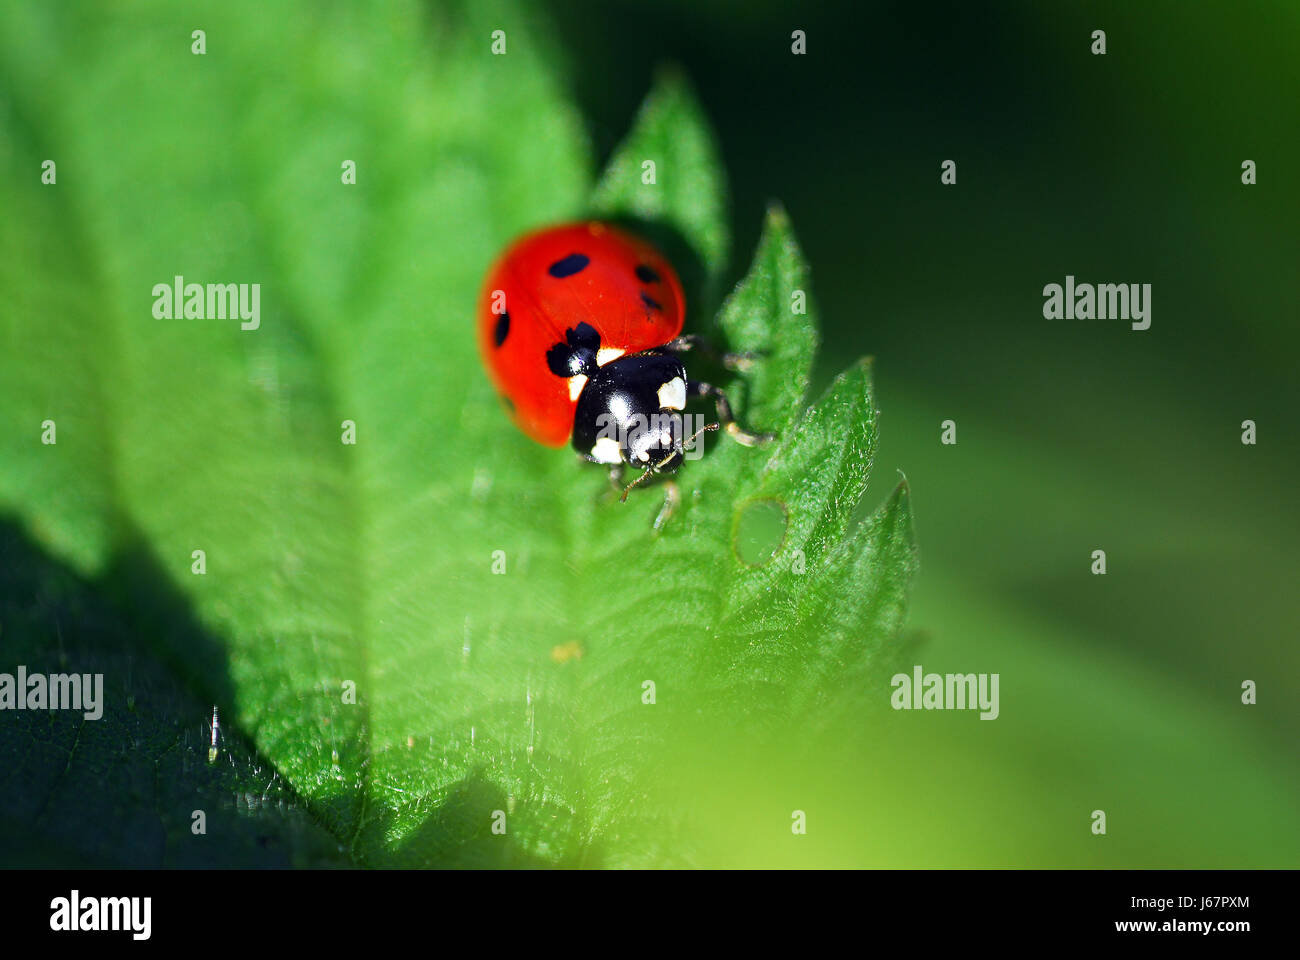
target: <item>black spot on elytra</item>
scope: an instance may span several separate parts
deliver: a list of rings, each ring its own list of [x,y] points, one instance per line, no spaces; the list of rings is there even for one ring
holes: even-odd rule
[[[587,267],[590,261],[588,257],[579,253],[572,253],[549,265],[547,272],[554,278],[564,278],[574,275]]]
[[[503,312],[498,319],[494,331],[494,338],[495,346],[499,348],[505,341],[509,333],[510,327],[510,318],[508,312]]]
[[[645,264],[638,264],[635,269],[635,273],[638,279],[643,283],[659,283],[661,280],[660,274],[651,267]]]
[[[596,367],[596,356],[600,348],[600,337],[596,329],[583,321],[577,327],[566,330],[565,342],[553,345],[546,353],[547,366],[554,375],[567,378],[575,375],[592,373]]]
[[[656,301],[643,292],[640,297],[645,305],[652,310],[661,311],[662,309],[661,305]]]

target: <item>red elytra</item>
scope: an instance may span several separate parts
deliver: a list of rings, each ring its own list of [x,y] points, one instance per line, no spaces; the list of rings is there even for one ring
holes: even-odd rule
[[[565,339],[566,331],[584,322],[598,331],[602,349],[631,354],[661,346],[676,338],[684,326],[685,304],[679,279],[669,262],[648,242],[609,224],[590,221],[551,227],[528,234],[511,245],[489,271],[483,290],[478,319],[478,342],[491,380],[506,401],[514,422],[531,438],[549,447],[562,447],[572,436],[577,399],[568,380],[551,372],[546,353]]]

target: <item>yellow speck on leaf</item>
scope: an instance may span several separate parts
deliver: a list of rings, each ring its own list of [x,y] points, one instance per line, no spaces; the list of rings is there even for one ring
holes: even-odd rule
[[[572,659],[580,659],[583,654],[582,646],[576,641],[572,641],[552,647],[551,656],[554,661],[558,663],[564,663]]]

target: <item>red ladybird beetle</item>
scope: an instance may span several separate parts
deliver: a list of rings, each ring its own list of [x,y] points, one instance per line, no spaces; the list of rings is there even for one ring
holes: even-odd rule
[[[689,398],[709,398],[715,402],[718,420],[735,440],[750,447],[771,438],[740,429],[723,392],[712,384],[690,379],[678,354],[694,349],[709,350],[700,337],[680,336],[686,311],[682,288],[674,269],[651,244],[623,230],[602,222],[583,222],[547,228],[524,236],[507,249],[487,275],[478,324],[479,344],[490,376],[519,427],[534,440],[557,449],[569,440],[584,460],[609,465],[611,482],[620,485],[626,465],[644,471],[621,494],[654,475],[675,473],[699,433],[720,428],[711,422],[684,438],[683,415]],[[718,357],[728,369],[744,370],[752,357],[743,353]],[[676,504],[676,488],[670,483],[657,528]]]

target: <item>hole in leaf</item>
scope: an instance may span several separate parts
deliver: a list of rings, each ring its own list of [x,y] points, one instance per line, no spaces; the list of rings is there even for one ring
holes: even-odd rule
[[[780,549],[784,541],[788,520],[785,506],[779,501],[769,499],[750,502],[742,507],[738,513],[734,530],[733,545],[737,557],[746,565],[760,567],[768,563]]]

